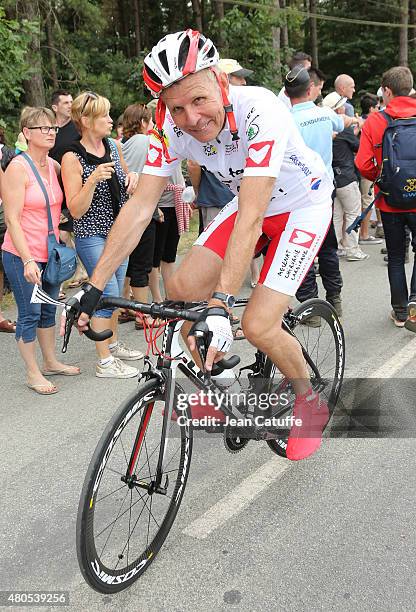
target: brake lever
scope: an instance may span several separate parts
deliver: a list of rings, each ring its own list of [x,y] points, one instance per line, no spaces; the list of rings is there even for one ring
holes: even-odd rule
[[[79,302],[71,297],[67,303],[67,308],[65,312],[65,318],[66,316],[63,344],[61,351],[62,353],[66,353],[73,325],[78,318],[80,314]],[[113,333],[111,329],[104,330],[100,332],[95,331],[91,327],[89,322],[86,330],[83,332],[87,338],[93,341],[98,342],[106,340],[112,337]]]

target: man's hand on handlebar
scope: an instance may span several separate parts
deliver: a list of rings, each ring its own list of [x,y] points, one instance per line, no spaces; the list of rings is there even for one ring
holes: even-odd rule
[[[229,314],[225,308],[216,306],[205,309],[201,315],[200,319],[193,325],[188,335],[188,343],[191,351],[199,349],[202,357],[205,355],[206,346],[208,346],[205,359],[205,369],[210,372],[214,363],[220,361],[229,350],[233,341],[233,337]]]
[[[89,283],[85,283],[81,288],[69,301],[73,310],[78,312],[77,319],[77,326],[80,332],[84,332],[88,330],[89,321],[102,295],[102,291],[101,291]],[[65,329],[66,319],[68,315],[64,312],[61,318],[60,334],[62,337],[65,333]]]

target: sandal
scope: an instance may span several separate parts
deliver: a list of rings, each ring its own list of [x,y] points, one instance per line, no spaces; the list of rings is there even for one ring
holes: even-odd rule
[[[64,300],[66,297],[66,293],[62,291],[59,293],[58,300]]]
[[[131,313],[133,312],[126,310],[122,310],[118,317],[118,322],[121,324],[136,320],[136,315]]]
[[[0,322],[0,332],[9,333],[15,333],[16,331],[16,322],[12,322],[11,320],[4,320]]]
[[[233,329],[233,336],[234,340],[240,340],[245,339],[245,336],[243,331],[241,327],[237,327],[234,331]]]
[[[73,288],[77,288],[81,286],[85,281],[82,279],[78,279],[80,280],[73,281],[67,285],[67,287],[72,289]]]
[[[27,387],[32,390],[41,395],[52,395],[57,393],[58,392],[58,388],[54,385],[49,385],[41,383],[42,384],[36,384],[32,385],[27,383]]]
[[[230,316],[230,321],[231,325],[235,325],[239,323],[240,323],[240,318],[231,313]]]

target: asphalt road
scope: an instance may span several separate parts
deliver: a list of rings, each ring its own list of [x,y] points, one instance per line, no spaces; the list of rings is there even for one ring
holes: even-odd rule
[[[292,463],[273,456],[265,444],[252,442],[238,455],[229,454],[218,437],[196,438],[189,481],[179,514],[165,545],[145,575],[128,590],[114,596],[101,595],[88,588],[78,569],[75,548],[75,527],[78,499],[89,460],[104,427],[123,397],[135,389],[136,381],[97,379],[94,375],[94,345],[75,335],[64,361],[81,365],[83,372],[79,378],[57,378],[61,392],[52,397],[39,397],[25,387],[22,368],[12,335],[0,334],[1,369],[0,430],[1,449],[0,590],[70,591],[70,610],[176,611],[265,610],[415,610],[415,524],[416,520],[415,443],[413,436],[381,439],[347,438],[325,439],[319,452],[308,460]],[[416,336],[395,327],[388,317],[390,309],[386,267],[376,245],[364,248],[373,256],[365,262],[341,262],[344,279],[344,322],[347,350],[347,375],[379,378],[404,377],[409,379],[402,392],[396,389],[397,398],[412,423],[416,404],[411,382],[416,373]],[[144,348],[143,339],[130,323],[121,327],[121,337],[132,345]],[[248,350],[244,342],[235,343],[235,352],[243,354]]]

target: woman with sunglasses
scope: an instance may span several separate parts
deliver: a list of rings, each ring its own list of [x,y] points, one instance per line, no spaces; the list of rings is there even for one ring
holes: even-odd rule
[[[93,92],[83,92],[73,101],[71,113],[73,122],[81,135],[80,140],[74,143],[62,158],[62,175],[67,205],[74,220],[74,230],[76,250],[88,274],[91,275],[101,255],[109,232],[121,208],[130,194],[134,192],[138,181],[137,173],[129,172],[122,155],[120,144],[109,138],[113,123],[109,114],[110,104],[107,99]],[[118,340],[117,333],[118,318],[113,309],[105,308],[96,311],[92,321],[92,327],[99,332],[111,328],[114,334],[109,340],[96,343],[98,362],[96,366],[96,376],[102,378],[130,378],[138,375],[138,369],[125,364],[124,361],[136,361],[144,357],[140,351],[131,349]],[[117,270],[105,287],[103,295],[122,295],[127,266],[127,259]]]
[[[56,374],[71,376],[81,373],[79,368],[61,363],[57,359],[55,351],[55,321],[56,307],[51,305],[31,304],[30,299],[35,284],[40,285],[51,297],[58,299],[59,285],[52,285],[42,281],[42,274],[48,259],[48,222],[45,196],[30,165],[22,155],[18,155],[9,163],[2,180],[2,194],[7,230],[2,248],[3,252],[3,265],[15,297],[18,313],[16,328],[16,338],[18,347],[26,367],[27,386],[40,395],[51,395],[59,390],[46,377]],[[47,155],[54,144],[57,131],[54,114],[49,109],[41,107],[27,107],[21,112],[20,127],[27,142],[27,153],[33,162],[43,182],[49,197],[53,228],[57,240],[59,235],[58,227],[63,196],[58,180],[60,165]],[[37,362],[35,341],[37,336],[43,359],[42,369]]]

